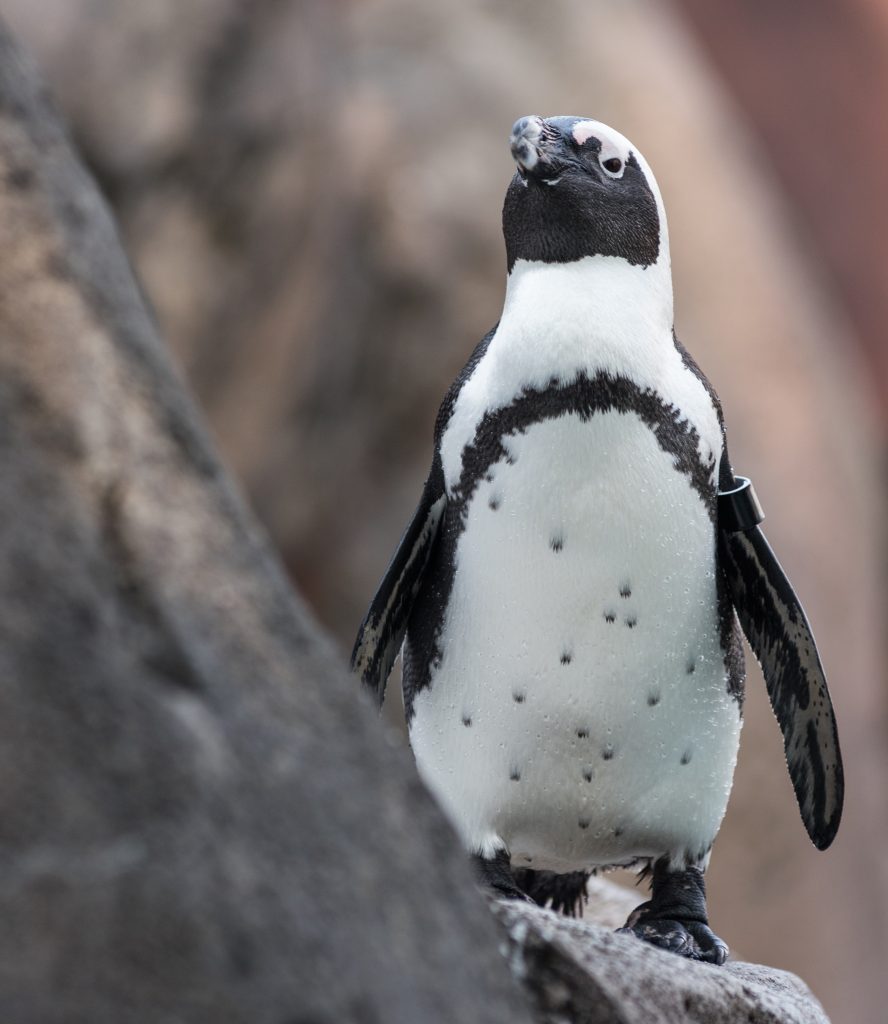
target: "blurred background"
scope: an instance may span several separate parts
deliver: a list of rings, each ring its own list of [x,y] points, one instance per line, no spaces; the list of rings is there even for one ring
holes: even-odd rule
[[[505,273],[499,211],[511,170],[508,129],[520,114],[584,113],[611,123],[639,145],[658,175],[670,217],[678,333],[722,394],[736,471],[753,476],[768,516],[767,533],[809,610],[832,685],[845,755],[848,792],[844,825],[832,850],[818,855],[802,830],[760,676],[752,670],[737,783],[708,877],[713,925],[739,955],[796,971],[811,985],[837,1024],[867,1024],[885,1019],[888,916],[884,509],[888,394],[888,246],[887,3],[720,0],[450,0],[445,4],[364,0],[0,0],[0,12],[40,63],[79,145],[114,209],[146,293],[223,450],[303,593],[345,652],[419,494],[430,459],[432,425],[443,392],[477,341],[499,317]]]

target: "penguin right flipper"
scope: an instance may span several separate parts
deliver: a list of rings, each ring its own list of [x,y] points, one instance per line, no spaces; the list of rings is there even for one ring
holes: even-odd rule
[[[843,768],[835,718],[824,672],[811,629],[800,602],[758,524],[763,517],[748,481],[738,477],[730,491],[723,490],[719,497],[720,537],[720,565],[724,572],[740,624],[763,670],[770,701],[782,731],[788,768],[806,830],[817,849],[826,849],[835,837],[841,817],[844,791]]]
[[[380,706],[383,702],[387,680],[403,642],[414,601],[421,587],[424,573],[430,558],[447,501],[440,451],[440,443],[460,391],[481,360],[496,332],[497,324],[482,338],[448,391],[438,413],[435,426],[435,454],[431,470],[415,513],[381,582],[358,632],[351,658],[351,668],[374,694]]]
[[[446,502],[443,474],[437,455],[416,511],[379,586],[358,633],[351,658],[351,666],[382,705],[387,680],[402,644],[413,603],[418,591],[435,542]]]

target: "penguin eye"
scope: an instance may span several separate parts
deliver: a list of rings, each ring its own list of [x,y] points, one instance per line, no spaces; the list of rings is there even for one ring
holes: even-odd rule
[[[622,171],[623,163],[621,159],[617,157],[611,157],[611,158],[604,160],[601,165],[608,173],[615,175],[619,174]]]

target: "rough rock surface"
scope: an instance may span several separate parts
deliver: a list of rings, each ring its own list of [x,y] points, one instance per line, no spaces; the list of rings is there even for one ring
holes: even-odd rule
[[[525,985],[541,1024],[742,1024],[830,1024],[819,1003],[798,977],[783,971],[730,960],[723,968],[685,960],[588,920],[571,920],[532,906],[497,900],[493,911],[507,931],[506,953],[513,975]],[[606,883],[594,882],[587,918],[596,916],[596,898],[619,903],[621,892]]]

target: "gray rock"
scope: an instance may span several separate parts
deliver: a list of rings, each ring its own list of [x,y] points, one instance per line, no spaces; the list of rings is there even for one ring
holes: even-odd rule
[[[540,1024],[765,1024],[830,1024],[820,1005],[800,979],[784,971],[730,960],[723,968],[689,961],[587,920],[572,920],[534,906],[498,901],[492,906],[506,933],[505,951],[514,976],[523,983],[534,1005]],[[605,915],[621,897],[610,893]],[[609,887],[597,882],[599,894]],[[593,897],[590,914],[597,913]]]

